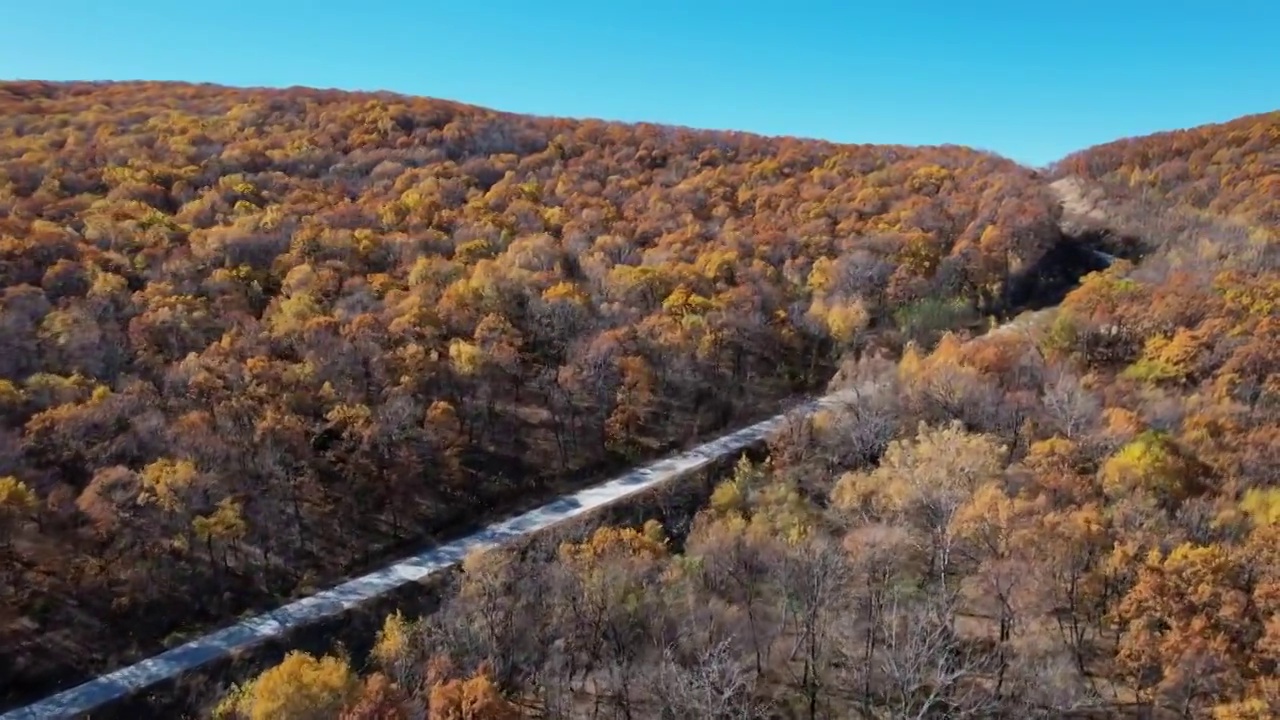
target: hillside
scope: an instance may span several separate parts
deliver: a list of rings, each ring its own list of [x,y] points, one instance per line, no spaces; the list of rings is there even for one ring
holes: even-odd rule
[[[654,126],[522,117],[437,100],[299,89],[251,90],[160,83],[0,83],[0,569],[0,702],[12,703],[137,656],[185,634],[331,581],[402,548],[771,409],[796,394],[823,386],[843,353],[936,341],[938,333],[1010,311],[1033,288],[1039,263],[1059,240],[1056,202],[1031,172],[997,157],[957,147],[854,146]]]
[[[1154,196],[1166,204],[1205,211],[1219,217],[1232,218],[1261,227],[1274,228],[1280,224],[1280,111],[1243,117],[1224,123],[1119,140],[1074,153],[1055,164],[1058,173],[1069,174],[1104,186],[1109,194]]]
[[[602,528],[543,557],[496,551],[468,558],[465,575],[439,612],[416,623],[393,614],[378,636],[367,667],[298,653],[224,697],[219,718],[258,718],[291,706],[329,717],[387,720],[473,711],[473,717],[622,718],[1106,718],[1260,720],[1280,716],[1280,254],[1265,204],[1278,177],[1259,170],[1277,150],[1275,135],[1231,160],[1256,171],[1251,180],[1196,199],[1171,186],[1160,192],[1134,192],[1114,178],[1058,174],[1050,186],[1068,212],[1063,221],[1139,258],[1088,276],[1061,304],[971,340],[948,334],[933,348],[908,347],[901,357],[846,354],[830,388],[856,393],[856,401],[789,425],[774,439],[767,463],[742,462],[717,488],[687,538],[672,542],[658,527]],[[1068,159],[1078,167],[1105,167],[1117,147],[1148,147],[1128,171],[1139,175],[1231,141],[1237,123],[1088,149]],[[1197,164],[1184,185],[1207,188],[1219,169]],[[1168,146],[1183,137],[1199,138],[1203,146]]]

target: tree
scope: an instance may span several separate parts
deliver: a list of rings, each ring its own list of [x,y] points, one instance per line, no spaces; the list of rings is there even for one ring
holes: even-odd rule
[[[767,706],[756,699],[756,680],[736,658],[730,643],[720,642],[702,651],[689,662],[682,661],[669,649],[664,652],[652,678],[653,692],[664,715],[713,720],[750,720],[767,717]]]
[[[1056,508],[1067,508],[1083,505],[1091,501],[1101,501],[1105,499],[1100,490],[1100,484],[1092,472],[1086,450],[1074,442],[1062,437],[1055,437],[1032,443],[1020,466],[1027,474],[1028,490],[1045,499],[1050,506]]]
[[[156,506],[160,509],[164,523],[184,533],[194,527],[187,519],[189,515],[189,501],[199,488],[200,476],[195,464],[188,460],[175,460],[166,458],[147,464],[139,474],[141,489],[138,500],[140,504]]]
[[[137,474],[123,467],[115,466],[97,471],[88,485],[77,498],[76,505],[90,520],[100,533],[108,533],[120,524],[126,524],[126,531],[134,529],[127,526],[134,520],[134,509],[139,505],[138,498],[141,484]]]
[[[216,716],[222,718],[246,718],[250,720],[325,720],[336,717],[350,703],[358,697],[360,690],[359,682],[343,659],[327,656],[318,659],[305,652],[289,652],[279,665],[267,670],[245,685],[236,687],[214,712]]]
[[[568,600],[577,622],[568,639],[587,661],[588,672],[602,666],[607,676],[610,699],[624,717],[631,718],[633,711],[634,668],[644,651],[654,643],[656,626],[665,614],[658,591],[668,552],[664,540],[629,528],[602,527],[583,542],[562,544],[559,551],[559,560],[570,574],[573,584]]]
[[[1082,434],[1096,425],[1101,408],[1100,404],[1090,391],[1084,387],[1079,377],[1066,370],[1058,370],[1046,388],[1043,398],[1044,408],[1058,432],[1067,440],[1078,440]]]
[[[224,570],[228,569],[228,549],[234,549],[245,536],[247,528],[243,515],[241,504],[231,498],[223,498],[217,505],[216,509],[208,515],[198,516],[192,520],[192,529],[197,538],[205,543],[209,559],[213,563],[215,543],[222,546],[221,561]]]
[[[763,673],[776,637],[781,629],[770,595],[777,590],[773,583],[777,578],[776,563],[780,560],[777,540],[764,533],[750,532],[742,515],[732,514],[720,519],[701,516],[687,542],[686,554],[700,560],[701,579],[711,593],[741,608],[746,615],[747,631],[757,673]],[[726,497],[735,486],[727,484],[718,487],[713,500],[722,508],[731,501]]]
[[[11,539],[14,530],[25,517],[35,510],[37,501],[33,492],[23,483],[13,476],[0,477],[0,549],[9,550],[11,546]]]
[[[1033,546],[1034,535],[1030,530],[1031,519],[1044,511],[1041,505],[1018,498],[1009,497],[997,483],[987,483],[977,489],[951,520],[956,537],[967,544],[967,550],[976,562],[976,569],[966,580],[977,588],[973,595],[994,600],[997,629],[996,659],[998,664],[994,692],[997,697],[1002,697],[1011,658],[1013,637],[1023,613],[1031,568],[1030,557],[1024,550]]]
[[[1009,502],[1044,503],[1045,525],[1033,524],[1037,563],[1063,563],[1061,572],[1028,572],[1043,601],[1090,627],[1073,645],[1097,640],[1100,608],[1135,582],[1137,564],[1098,570],[1096,554],[1184,540],[1235,549],[1251,537],[1263,509],[1236,505],[1248,490],[1269,488],[1277,461],[1275,244],[1274,115],[1094,148],[1044,177],[990,154],[957,147],[844,145],[743,134],[505,115],[427,98],[149,83],[0,83],[0,475],[21,478],[38,497],[35,533],[6,520],[7,543],[21,553],[5,609],[41,622],[12,624],[0,647],[1,687],[37,688],[111,664],[108,658],[160,649],[172,628],[220,624],[269,596],[334,582],[385,548],[505,511],[529,491],[626,455],[638,459],[815,391],[840,368],[834,387],[858,390],[855,404],[815,419],[789,421],[759,482],[743,487],[737,514],[710,512],[701,558],[647,560],[643,553],[476,574],[475,594],[440,619],[438,641],[469,677],[489,650],[499,688],[543,697],[596,683],[616,697],[618,654],[594,633],[615,624],[638,684],[672,646],[679,667],[700,678],[697,658],[733,627],[743,629],[742,666],[771,667],[784,594],[773,579],[752,588],[758,563],[774,574],[788,551],[872,526],[905,542],[859,544],[847,621],[858,641],[884,612],[887,556],[903,564],[892,579],[964,599],[962,577],[989,560],[949,522],[985,482],[997,483]],[[1096,244],[1132,259],[1083,279],[1037,348],[1015,331],[968,343],[978,312],[1013,310],[1027,278],[1076,272],[1075,248]],[[937,430],[958,419],[966,433],[897,468],[889,444],[922,420]],[[963,458],[975,433],[1003,447],[991,477],[973,483],[949,457],[953,440]],[[1059,243],[1060,197],[1071,222],[1105,220],[1108,229]],[[856,503],[820,508],[843,471],[854,471]],[[1184,484],[1160,504],[1163,452]],[[384,673],[417,703],[426,704],[406,671]],[[521,635],[543,594],[559,600]],[[1129,446],[1148,430],[1161,435],[1154,452]],[[591,585],[593,574],[618,580],[630,595]],[[1251,544],[1248,572],[1262,574],[1262,549]],[[902,341],[921,342],[895,365]],[[126,623],[131,633],[86,635]],[[888,645],[871,633],[874,661]],[[1048,185],[1070,169],[1082,177]]]
[[[400,688],[384,675],[376,673],[365,679],[361,687],[358,697],[349,708],[343,711],[338,720],[411,720],[411,716],[406,707],[408,699]]]
[[[1249,657],[1250,639],[1258,634],[1259,628],[1241,570],[1228,549],[1215,546],[1200,547],[1185,542],[1167,553],[1152,551],[1139,571],[1136,582],[1114,610],[1123,628],[1116,659],[1123,674],[1153,703],[1158,695],[1171,699],[1186,714],[1228,689],[1240,686],[1245,663]]]
[[[823,540],[807,540],[789,545],[779,566],[778,584],[783,593],[790,633],[795,638],[789,659],[793,678],[798,685],[805,702],[805,711],[810,720],[816,720],[828,687],[830,667],[834,656],[833,627],[841,607],[840,599],[848,591],[849,569],[844,555],[836,545]]]
[[[991,436],[967,433],[957,422],[942,428],[931,428],[921,423],[915,438],[891,442],[878,468],[867,472],[845,474],[831,493],[832,505],[848,513],[864,508],[879,516],[901,518],[916,528],[927,547],[931,577],[941,586],[944,596],[957,590],[951,574],[956,539],[951,521],[978,488],[997,479],[1002,471],[1003,450]]]
[[[540,591],[540,578],[535,573],[536,567],[522,561],[514,552],[505,550],[490,550],[468,555],[463,562],[463,575],[457,596],[456,607],[476,646],[473,652],[475,661],[488,661],[490,677],[501,687],[515,687],[531,669],[540,665],[545,648],[539,630],[548,618],[549,613],[540,613],[535,603],[524,600]]]
[[[424,679],[422,675],[423,667],[421,655],[421,628],[408,620],[398,611],[387,616],[382,627],[376,637],[370,656],[372,661],[380,671],[380,675],[391,684],[400,688],[416,688],[422,685]]]
[[[842,544],[848,555],[851,594],[860,607],[850,607],[837,629],[844,642],[836,646],[849,683],[860,687],[864,707],[871,708],[873,701],[873,684],[877,679],[876,664],[883,634],[885,613],[895,587],[901,582],[908,582],[919,572],[910,534],[905,530],[888,523],[858,525],[846,535]]]
[[[1222,703],[1213,707],[1212,712],[1213,720],[1264,720],[1275,716],[1280,710],[1280,685],[1273,678],[1256,683],[1251,687],[1248,695],[1242,700]]]
[[[913,600],[900,591],[894,593],[885,607],[882,644],[883,650],[879,655],[879,675],[883,684],[884,706],[894,717],[922,720],[944,714],[948,717],[965,718],[989,717],[996,713],[998,705],[989,692],[977,681],[987,660],[983,653],[958,639],[945,618],[950,600],[932,595]]]
[[[617,360],[620,381],[615,397],[613,409],[606,421],[605,429],[610,447],[629,453],[636,445],[638,438],[645,432],[646,421],[654,403],[654,377],[648,363],[640,356],[625,356]]]
[[[434,683],[430,688],[428,717],[443,720],[512,720],[521,716],[519,709],[503,697],[485,669],[481,668],[475,675],[464,679],[457,678],[441,680]]]
[[[1042,593],[1042,607],[1053,620],[1064,643],[1071,653],[1080,677],[1087,677],[1086,659],[1088,648],[1086,641],[1092,629],[1101,632],[1108,598],[1104,564],[1112,549],[1111,540],[1102,511],[1095,505],[1087,505],[1081,508],[1040,514],[1032,518],[1025,541],[1032,556],[1034,589]]]
[[[1124,446],[1104,464],[1101,471],[1102,487],[1112,497],[1134,491],[1148,492],[1165,506],[1172,506],[1187,498],[1197,489],[1192,467],[1165,435],[1155,431],[1146,431]]]
[[[1240,501],[1240,508],[1258,526],[1280,525],[1280,488],[1251,488],[1245,491]]]

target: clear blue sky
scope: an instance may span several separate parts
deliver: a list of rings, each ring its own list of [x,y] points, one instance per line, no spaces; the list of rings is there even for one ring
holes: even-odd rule
[[[831,139],[840,142],[956,143],[989,149],[1024,162],[1040,165],[1081,147],[1125,136],[1199,124],[1280,107],[1280,0],[1004,0],[789,2],[698,0],[671,1],[438,0],[203,2],[176,0],[7,0],[0,18],[0,77],[38,79],[161,79],[249,85],[379,89],[460,100],[505,110],[566,116],[649,121]]]

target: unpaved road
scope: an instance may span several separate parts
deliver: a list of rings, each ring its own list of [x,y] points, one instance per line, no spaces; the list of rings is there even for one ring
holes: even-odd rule
[[[1100,209],[1097,196],[1087,190],[1083,181],[1073,176],[1060,179],[1048,185],[1063,208],[1065,216],[1071,220],[1082,219],[1100,222],[1106,219],[1105,213]]]
[[[855,391],[840,391],[688,450],[638,468],[609,481],[560,498],[541,507],[487,527],[471,535],[434,548],[306,598],[230,626],[24,707],[0,715],[0,720],[43,720],[78,717],[229,655],[357,607],[367,601],[450,568],[474,551],[507,545],[524,536],[559,525],[627,497],[697,471],[715,461],[737,453],[777,430],[791,413],[807,414],[854,400]]]
[[[1103,227],[1107,219],[1106,213],[1102,207],[1102,194],[1100,190],[1090,190],[1082,179],[1074,176],[1069,176],[1050,183],[1049,187],[1063,209],[1061,224],[1063,232],[1070,234],[1082,227]],[[1118,257],[1093,248],[1093,253],[1109,265],[1117,261]]]

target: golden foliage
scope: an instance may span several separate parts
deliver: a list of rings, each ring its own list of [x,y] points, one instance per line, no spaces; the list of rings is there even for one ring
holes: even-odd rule
[[[478,674],[465,679],[450,679],[431,686],[429,697],[429,717],[444,720],[513,720],[520,717],[520,709],[504,698],[490,676],[482,670]]]
[[[175,511],[180,507],[182,494],[195,483],[198,477],[198,472],[194,464],[188,460],[161,459],[148,464],[139,475],[145,492],[140,499],[144,502],[154,502],[167,511]]]
[[[560,557],[572,566],[585,568],[600,560],[613,557],[640,558],[655,560],[667,557],[668,551],[664,540],[651,537],[651,533],[627,528],[606,527],[598,528],[586,541],[579,543],[566,543],[560,546]]]
[[[1076,175],[1116,186],[1144,185],[1164,197],[1170,205],[1184,205],[1224,215],[1236,214],[1249,222],[1275,227],[1280,221],[1280,203],[1275,192],[1274,167],[1280,133],[1280,111],[1242,117],[1228,122],[1122,140],[1093,147],[1068,156],[1058,163],[1061,168]],[[1204,179],[1212,183],[1206,192]]]
[[[0,477],[0,508],[3,512],[15,515],[32,511],[36,505],[36,496],[23,482],[12,476]]]
[[[252,681],[234,690],[215,710],[215,718],[245,718],[249,720],[329,720],[337,716],[359,694],[360,684],[344,660],[328,656],[318,659],[306,653],[294,651],[289,653],[279,665],[265,671]]]
[[[1240,509],[1247,514],[1253,523],[1260,526],[1280,525],[1280,488],[1251,488],[1246,490],[1240,501]]]
[[[888,513],[899,513],[921,504],[955,506],[965,501],[979,488],[998,478],[1003,468],[1003,449],[993,437],[966,432],[958,422],[942,427],[931,427],[921,424],[914,438],[892,441],[879,466],[872,471],[847,474],[838,481],[831,495],[835,507],[850,509],[866,506]]]
[[[1278,114],[1105,145],[1067,158],[1059,169],[1105,189],[1116,230],[1104,241],[1149,257],[1085,277],[1041,339],[1046,358],[1012,332],[971,344],[945,332],[1003,308],[995,301],[1059,239],[1054,202],[1035,175],[1002,158],[962,148],[847,145],[640,125],[523,117],[422,98],[311,90],[250,90],[158,83],[0,83],[0,435],[12,478],[0,481],[5,520],[30,518],[0,602],[42,622],[10,624],[6,645],[82,672],[102,659],[62,649],[92,636],[103,656],[151,645],[216,592],[222,613],[241,612],[248,597],[229,586],[227,548],[236,550],[236,577],[262,577],[288,562],[300,577],[338,575],[396,528],[493,511],[493,501],[533,487],[488,469],[518,465],[539,479],[598,465],[610,450],[638,454],[706,430],[707,407],[760,407],[797,388],[813,388],[830,369],[814,348],[867,348],[891,325],[936,351],[907,348],[897,369],[905,391],[890,424],[936,423],[892,443],[876,468],[845,473],[830,492],[836,522],[872,517],[920,547],[920,531],[1027,563],[1055,602],[1053,620],[1111,638],[1102,616],[1122,617],[1120,665],[1145,692],[1202,682],[1194,710],[1247,718],[1274,709],[1275,691],[1263,681],[1280,650],[1274,551],[1280,301],[1273,254],[1280,214],[1275,175]],[[710,514],[719,532],[773,547],[824,534],[828,518],[805,495],[828,486],[854,424],[820,427],[821,450],[778,471],[747,465],[715,490]],[[397,717],[401,688],[375,676],[361,689],[339,660],[292,657],[238,694],[235,713],[282,718],[348,709],[352,717]],[[638,609],[671,559],[665,537],[654,527],[604,531],[562,548],[560,558],[592,599]],[[460,718],[507,712],[488,674],[429,682],[435,713]],[[129,606],[166,609],[165,618],[131,624],[131,634],[102,633],[67,596],[112,597]],[[187,520],[193,536],[224,549],[222,568],[201,553],[157,552],[159,538]],[[5,656],[12,687],[48,685],[47,662]],[[389,618],[378,651],[404,665],[406,628]],[[1045,378],[1067,369],[1083,378],[1076,398],[1051,397]],[[1084,425],[1057,439],[1050,403]],[[935,424],[960,415],[1001,437]],[[495,588],[514,574],[498,563],[481,569]],[[1161,541],[1178,548],[1141,561]]]
[[[195,517],[192,522],[192,528],[198,538],[204,540],[236,541],[244,537],[247,531],[247,526],[243,516],[243,509],[240,503],[231,498],[225,498],[220,500],[214,512],[208,515]]]
[[[1190,682],[1189,673],[1199,673],[1201,682],[1211,679],[1234,686],[1248,676],[1249,646],[1257,636],[1260,622],[1245,586],[1246,579],[1237,560],[1227,548],[1183,543],[1165,554],[1153,550],[1138,573],[1137,580],[1115,609],[1116,618],[1124,629],[1116,654],[1122,671],[1146,691]]]
[[[1177,449],[1164,434],[1147,430],[1125,445],[1105,462],[1101,471],[1102,488],[1111,496],[1118,497],[1134,491],[1144,491],[1152,494],[1163,501],[1175,502],[1186,498],[1192,490],[1191,481],[1191,471]]]
[[[397,611],[386,618],[370,653],[373,660],[386,672],[393,672],[409,659],[410,654],[414,647],[414,628],[411,622],[406,621],[401,613]]]

